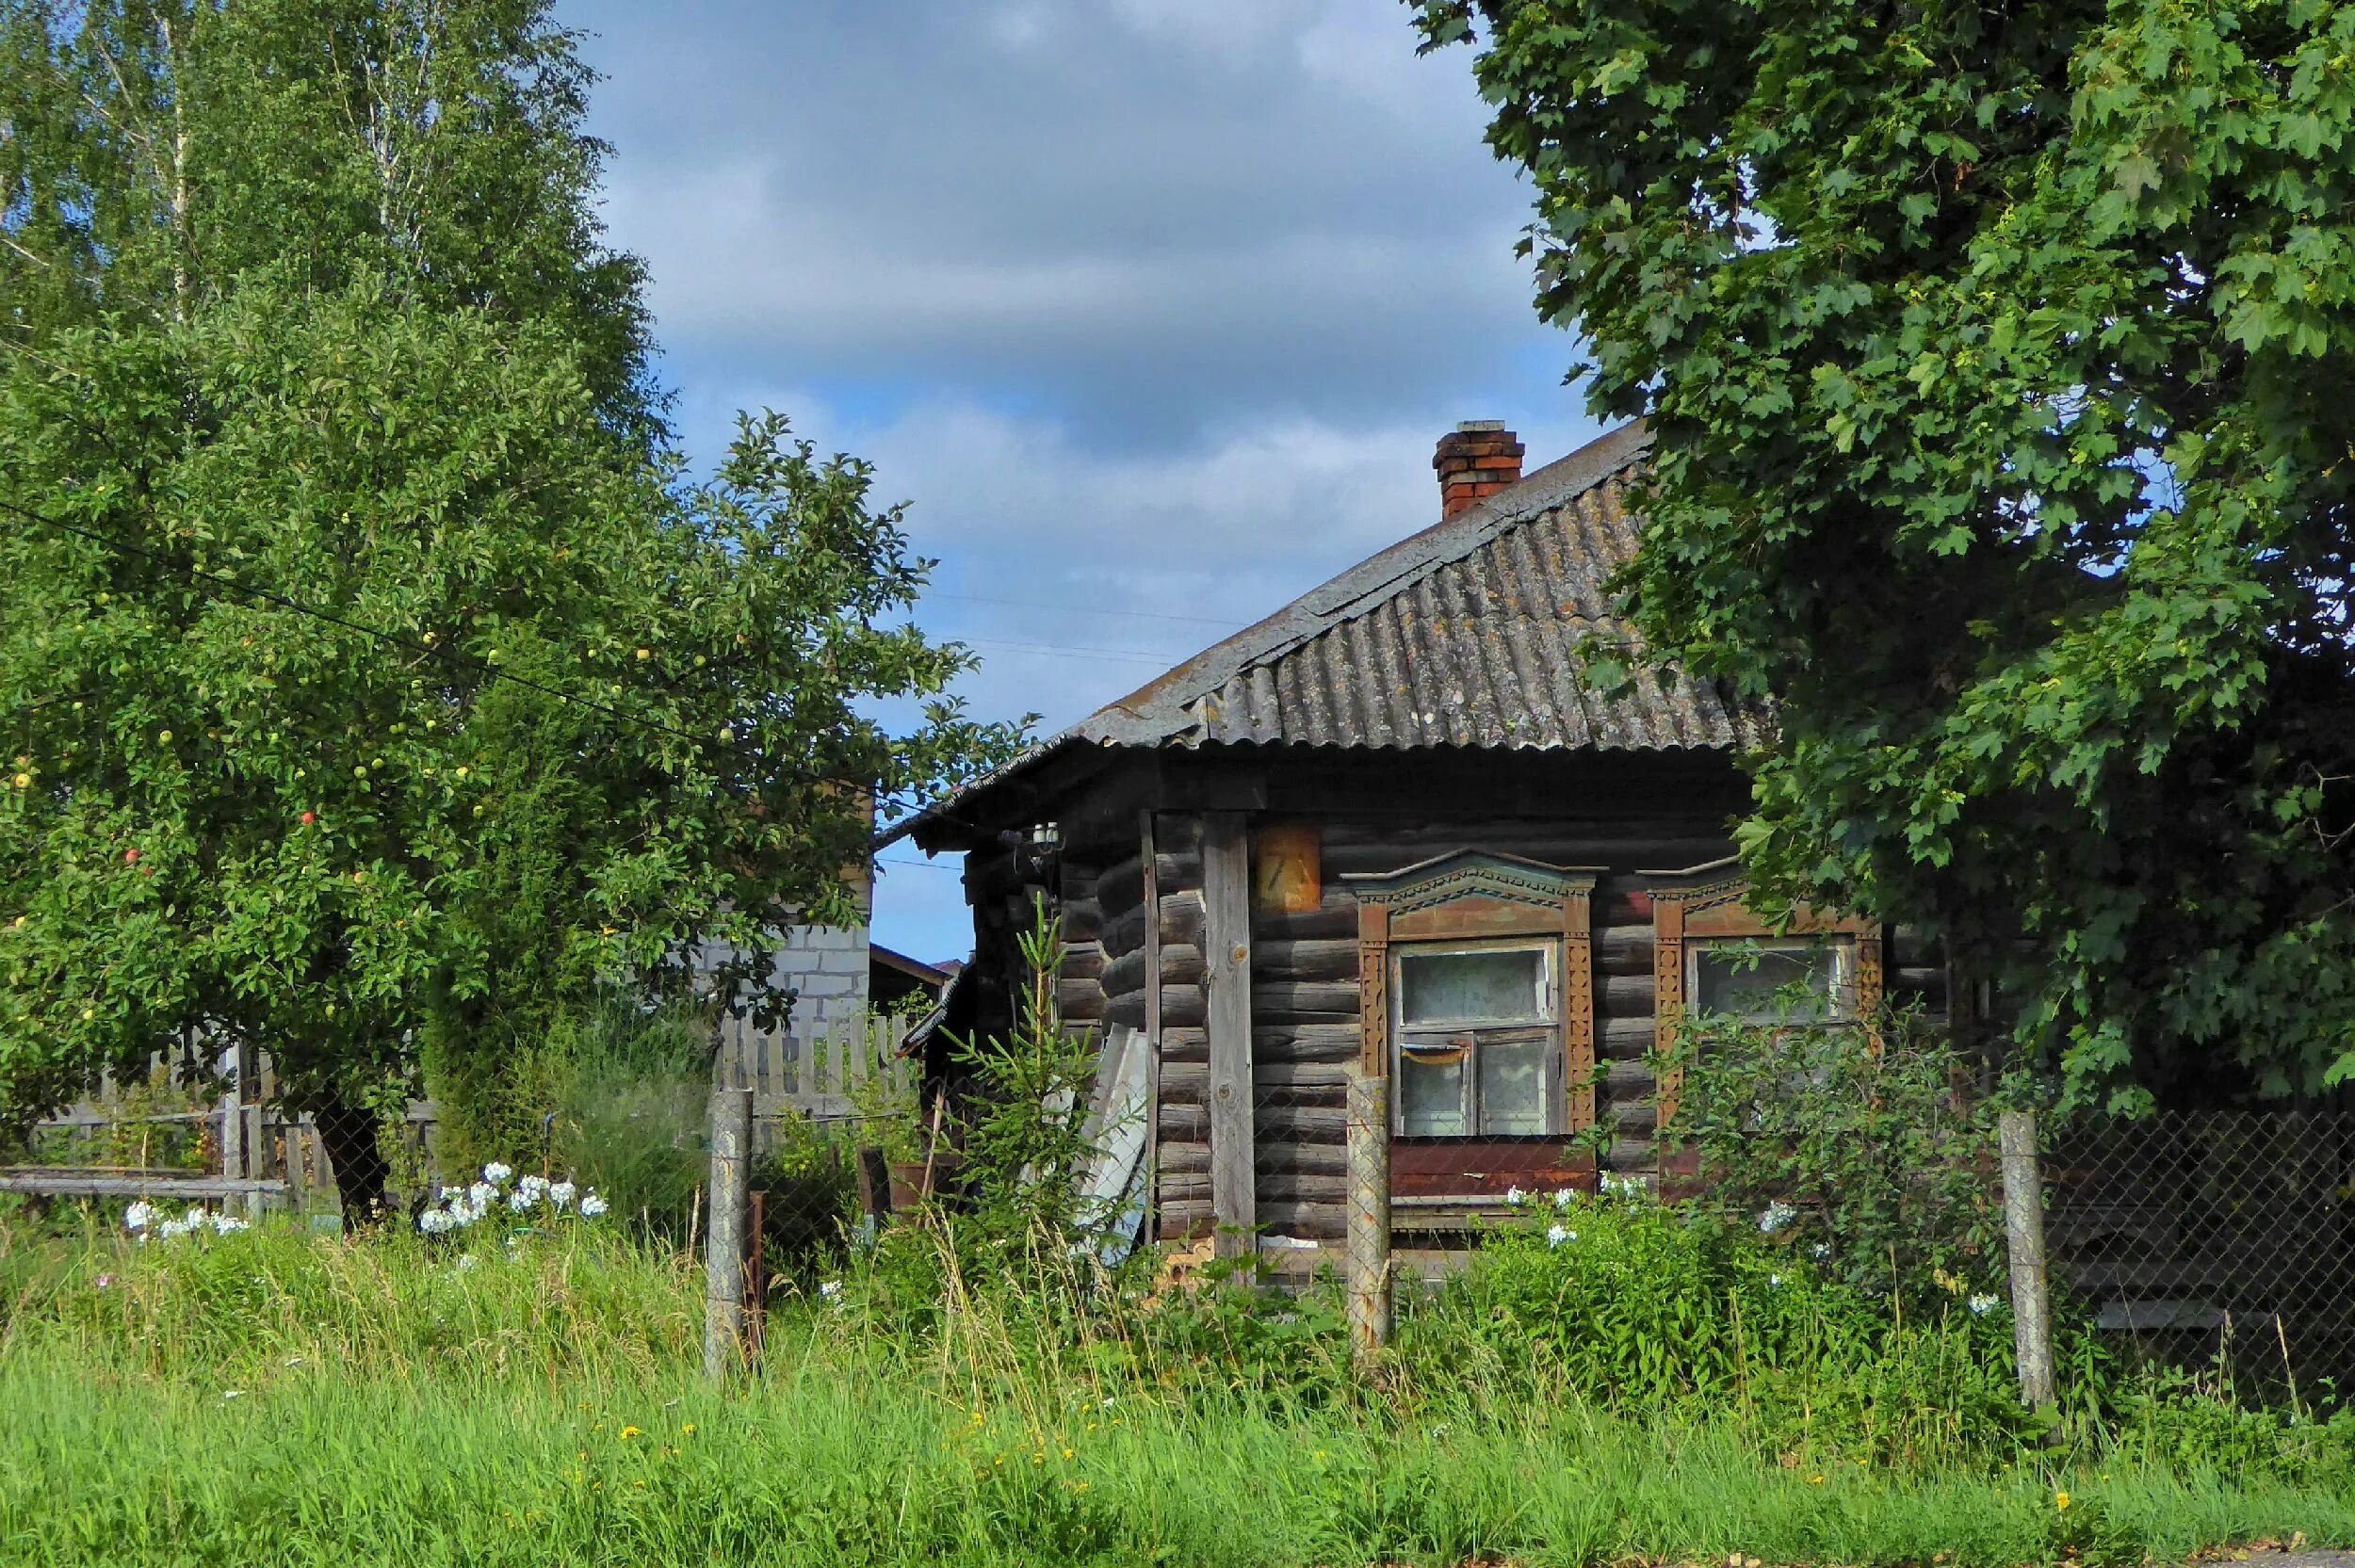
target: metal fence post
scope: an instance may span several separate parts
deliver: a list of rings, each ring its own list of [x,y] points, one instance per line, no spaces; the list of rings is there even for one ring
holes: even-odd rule
[[[2038,1155],[2037,1117],[2032,1110],[2012,1110],[1999,1117],[1999,1140],[2019,1381],[2022,1401],[2033,1409],[2052,1404],[2056,1398],[2043,1220],[2043,1194]]]
[[[1347,1312],[1356,1357],[1362,1363],[1388,1342],[1391,1325],[1389,1133],[1389,1079],[1382,1076],[1356,1073],[1348,1084],[1346,1129],[1348,1175],[1346,1253]]]
[[[711,1160],[706,1253],[706,1315],[703,1366],[707,1377],[720,1380],[743,1357],[748,1186],[752,1149],[753,1092],[750,1089],[720,1089],[713,1092],[710,1107]]]

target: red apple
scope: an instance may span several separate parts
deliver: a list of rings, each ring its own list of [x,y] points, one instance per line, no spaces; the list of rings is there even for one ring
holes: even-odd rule
[[[300,821],[306,826],[315,824],[317,819],[316,812],[306,810],[300,816]]]

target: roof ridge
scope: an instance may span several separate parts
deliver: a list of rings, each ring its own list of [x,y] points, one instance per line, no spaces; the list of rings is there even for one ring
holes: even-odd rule
[[[1160,718],[1172,735],[1191,726],[1189,709],[1246,670],[1277,657],[1340,624],[1359,618],[1454,561],[1463,559],[1505,532],[1575,498],[1638,461],[1649,448],[1650,433],[1640,419],[1613,430],[1507,488],[1353,565],[1250,626],[1177,664],[1152,681],[1071,725],[1064,735],[1113,742],[1145,739],[1134,731]]]

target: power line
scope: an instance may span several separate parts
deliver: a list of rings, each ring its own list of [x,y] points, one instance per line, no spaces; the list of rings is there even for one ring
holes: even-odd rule
[[[1069,606],[987,596],[929,590],[922,596],[1043,610],[1066,610]],[[1242,629],[1250,622],[1234,621],[1124,609],[1116,612],[1125,619],[1150,619],[1220,627],[1232,631]]]
[[[1174,662],[1169,655],[1130,649],[1113,649],[1071,645],[1034,643],[976,638],[957,639],[976,647],[991,647],[1008,651],[1040,655],[1082,657],[1098,657],[1162,665]]]

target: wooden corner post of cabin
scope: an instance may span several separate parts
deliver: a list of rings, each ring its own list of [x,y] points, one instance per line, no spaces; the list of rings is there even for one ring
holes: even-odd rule
[[[2018,1374],[2022,1403],[2034,1410],[2055,1402],[2055,1386],[2043,1217],[2042,1185],[2038,1155],[2038,1120],[2032,1110],[2009,1110],[1999,1117],[1999,1144],[2011,1297],[2014,1313]]]
[[[744,1358],[746,1251],[749,1181],[753,1135],[753,1090],[724,1088],[714,1091],[710,1105],[710,1198],[706,1242],[706,1308],[703,1367],[707,1378],[721,1380]]]
[[[1255,1091],[1251,1030],[1251,936],[1249,849],[1246,817],[1241,812],[1214,811],[1204,815],[1203,859],[1205,918],[1206,1016],[1209,1059],[1208,1085],[1211,1189],[1217,1256],[1239,1256],[1255,1250]]]

